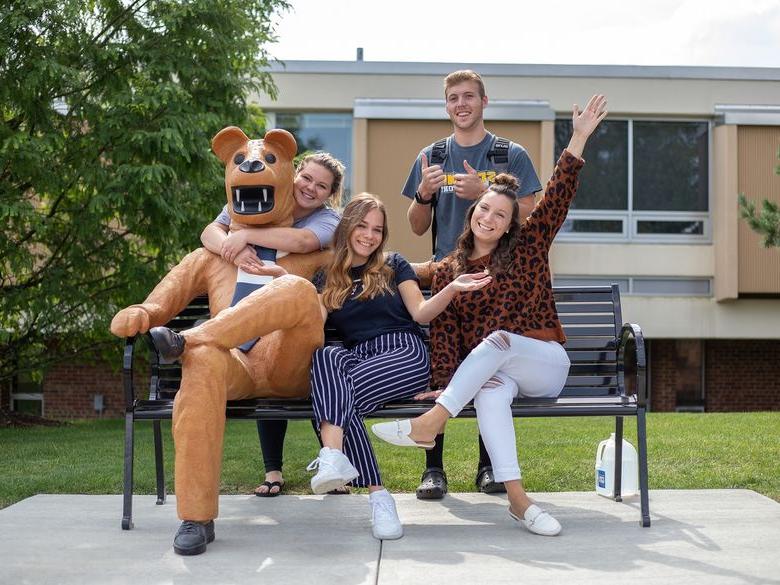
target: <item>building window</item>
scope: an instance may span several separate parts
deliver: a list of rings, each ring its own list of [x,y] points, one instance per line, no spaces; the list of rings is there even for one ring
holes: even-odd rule
[[[269,126],[287,130],[293,134],[298,144],[298,153],[309,151],[327,151],[343,162],[347,169],[344,182],[344,202],[348,201],[351,195],[352,117],[351,113],[277,113],[268,115]]]
[[[580,186],[568,217],[560,233],[561,240],[596,241],[679,242],[709,242],[711,238],[709,210],[709,123],[705,121],[669,121],[609,120],[602,123],[588,142],[582,157],[588,162],[580,175]],[[567,145],[572,126],[570,120],[555,120],[555,143],[556,155]]]
[[[42,383],[37,381],[28,372],[23,372],[15,375],[10,382],[10,402],[11,410],[26,414],[30,414],[38,416],[43,416],[43,400]]]

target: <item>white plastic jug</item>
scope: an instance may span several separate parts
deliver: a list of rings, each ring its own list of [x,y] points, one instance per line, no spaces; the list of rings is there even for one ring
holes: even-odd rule
[[[613,497],[614,483],[615,449],[615,434],[611,433],[610,438],[600,442],[596,453],[595,470],[595,486],[597,494],[608,497]],[[634,495],[638,493],[638,458],[637,451],[631,443],[623,439],[622,444],[622,462],[621,495],[623,497]]]

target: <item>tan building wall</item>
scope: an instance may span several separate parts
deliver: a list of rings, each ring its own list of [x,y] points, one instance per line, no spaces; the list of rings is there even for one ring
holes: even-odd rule
[[[713,245],[629,244],[580,243],[556,241],[551,250],[551,266],[554,273],[569,276],[660,276],[709,278],[713,277],[714,261]]]
[[[718,125],[713,130],[713,149],[712,158],[713,164],[711,193],[713,194],[712,201],[713,241],[715,259],[714,288],[715,298],[720,301],[732,300],[738,298],[738,234],[739,222],[737,200],[738,187],[737,142],[737,125]]]
[[[661,338],[780,339],[780,299],[743,299],[736,302],[721,303],[712,298],[698,297],[686,297],[622,296],[623,321],[637,323],[641,326],[646,337],[654,339]]]
[[[780,163],[777,152],[780,148],[780,127],[740,126],[738,130],[738,191],[755,202],[760,210],[760,201],[766,199],[780,205],[780,175],[776,174],[775,169]],[[760,235],[753,231],[744,220],[740,220],[738,227],[738,271],[739,293],[780,294],[780,248],[764,248]]]

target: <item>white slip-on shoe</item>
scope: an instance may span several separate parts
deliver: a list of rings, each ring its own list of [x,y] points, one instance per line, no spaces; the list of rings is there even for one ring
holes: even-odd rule
[[[538,505],[532,504],[526,510],[522,519],[509,508],[509,513],[512,518],[524,526],[531,532],[539,535],[548,536],[556,536],[561,532],[562,528],[559,522],[551,515],[546,511],[542,510]]]
[[[393,498],[387,490],[381,490],[373,492],[369,495],[369,502],[371,506],[372,520],[372,533],[375,538],[381,540],[394,540],[403,537],[403,527],[398,516],[396,506]]]
[[[323,447],[320,451],[318,457],[307,466],[307,471],[318,470],[316,474],[311,480],[311,487],[314,494],[325,494],[330,491],[341,487],[358,477],[359,473],[349,460],[341,451],[327,447]]]
[[[390,422],[377,423],[372,426],[372,432],[379,438],[387,442],[397,446],[410,447],[416,447],[426,449],[431,449],[435,446],[435,442],[419,443],[409,437],[411,430],[411,419],[403,419]]]

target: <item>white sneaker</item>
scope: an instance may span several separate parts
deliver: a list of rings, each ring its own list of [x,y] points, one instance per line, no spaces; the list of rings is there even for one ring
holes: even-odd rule
[[[387,490],[381,490],[373,492],[369,495],[369,502],[371,506],[372,516],[372,533],[375,538],[381,540],[394,540],[403,537],[403,527],[398,517],[396,506],[393,498]]]
[[[346,456],[340,450],[324,447],[320,451],[318,457],[307,466],[307,471],[312,471],[318,469],[317,474],[311,478],[311,487],[314,494],[324,494],[330,491],[341,487],[358,477],[359,473]]]
[[[512,518],[525,526],[531,532],[539,535],[548,536],[556,536],[561,532],[562,528],[559,522],[551,515],[547,512],[543,510],[536,504],[532,504],[526,510],[523,519],[516,515],[510,508],[509,513]]]

